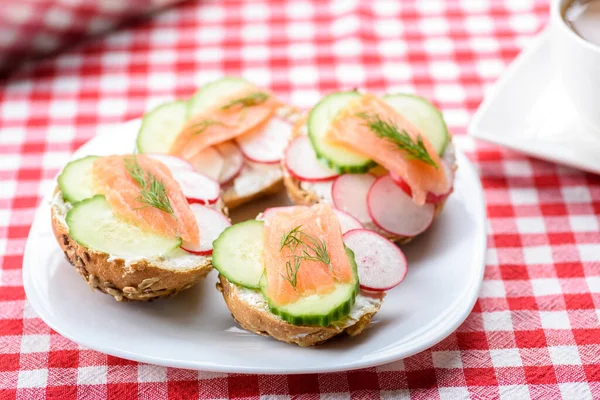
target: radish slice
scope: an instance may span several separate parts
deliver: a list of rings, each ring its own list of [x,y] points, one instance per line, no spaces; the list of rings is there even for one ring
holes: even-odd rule
[[[218,178],[219,183],[224,184],[231,182],[234,178],[238,176],[242,170],[244,165],[244,158],[238,146],[231,142],[227,142],[217,145],[217,149],[224,161],[221,171]]]
[[[358,220],[349,214],[343,211],[336,209],[332,211],[334,211],[337,216],[340,223],[341,229],[343,234],[351,230],[359,229],[363,229],[364,227]]]
[[[430,226],[433,220],[435,212],[435,206],[429,202],[421,206],[417,205],[408,194],[405,193],[392,179],[388,174],[377,179],[371,188],[367,196],[368,208],[371,217],[374,223],[380,228],[390,233],[401,236],[410,237],[415,236],[424,231]]]
[[[195,171],[203,174],[216,181],[218,181],[220,175],[224,165],[224,160],[220,153],[215,148],[209,147],[196,154],[188,160],[192,165]]]
[[[285,157],[285,165],[291,175],[300,180],[307,181],[321,181],[333,179],[339,175],[337,172],[322,164],[317,158],[309,138],[305,136],[301,136],[296,138],[291,142],[286,150]]]
[[[257,219],[259,219],[265,221],[267,221],[280,212],[290,212],[296,210],[300,208],[306,208],[306,206],[286,206],[284,207],[274,207],[266,208],[262,213],[261,217]]]
[[[332,189],[332,196],[335,207],[348,213],[362,223],[366,223],[371,222],[371,217],[368,210],[367,201],[367,195],[376,178],[369,174],[345,174],[338,177],[334,182]]]
[[[454,171],[445,160],[441,160],[441,164],[444,170],[447,182],[449,183],[447,192],[439,194],[435,194],[431,192],[427,193],[426,203],[431,203],[436,204],[446,199],[450,194],[452,192],[454,180]],[[390,172],[390,178],[408,195],[412,198],[412,189],[404,179],[400,176]]]
[[[251,161],[262,163],[277,163],[283,158],[284,152],[292,132],[292,125],[288,122],[274,116],[267,124],[264,129],[242,135],[236,138],[236,140],[244,156]]]
[[[190,207],[196,219],[198,225],[200,237],[200,242],[199,246],[187,242],[183,242],[181,248],[190,253],[197,255],[208,255],[212,254],[213,245],[212,244],[225,228],[231,226],[231,224],[227,217],[220,212],[205,206],[198,204],[191,204]]]
[[[171,170],[184,170],[193,171],[194,167],[188,162],[182,158],[166,154],[152,153],[144,154],[144,155],[153,159],[160,162],[166,166]]]
[[[213,204],[217,202],[220,192],[220,185],[212,179],[202,174],[192,171],[173,170],[172,173],[174,178],[179,184],[188,203]]]
[[[393,288],[403,281],[407,272],[407,260],[400,248],[390,241],[377,233],[363,229],[358,229],[347,232],[343,236],[344,243],[354,252],[355,260],[357,265],[360,287],[366,290],[375,291],[385,291]]]

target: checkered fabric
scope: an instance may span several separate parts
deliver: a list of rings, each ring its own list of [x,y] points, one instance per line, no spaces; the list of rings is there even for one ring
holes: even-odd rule
[[[465,1],[271,1],[210,0],[186,3],[130,30],[117,32],[59,57],[25,69],[0,89],[0,399],[125,399],[133,397],[175,399],[208,398],[323,398],[502,399],[600,399],[600,178],[495,147],[475,143],[464,135],[469,118],[481,101],[484,92],[533,35],[545,26],[548,12],[547,0]],[[136,118],[150,107],[169,98],[189,96],[200,85],[223,75],[242,75],[301,106],[310,106],[325,92],[359,86],[381,93],[389,90],[415,92],[430,98],[442,109],[460,147],[464,149],[481,173],[487,204],[489,235],[485,279],[476,307],[459,329],[433,348],[393,364],[351,372],[294,376],[229,375],[165,368],[123,360],[85,349],[53,332],[35,315],[24,296],[21,273],[23,250],[36,205],[53,184],[51,180],[73,150],[95,135],[102,125]]]
[[[12,71],[18,68],[19,62],[47,55],[80,41],[82,37],[100,34],[108,31],[118,25],[141,14],[151,13],[165,6],[182,0],[130,0],[126,2],[119,0],[97,0],[93,1],[77,0],[28,1],[16,0],[4,0],[0,9],[0,73]]]

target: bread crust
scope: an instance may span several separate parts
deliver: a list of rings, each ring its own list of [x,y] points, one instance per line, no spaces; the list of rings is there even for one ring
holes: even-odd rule
[[[251,305],[239,296],[238,287],[220,274],[216,289],[221,292],[233,318],[246,330],[264,336],[270,336],[278,340],[292,344],[296,344],[302,347],[306,347],[320,344],[336,336],[344,333],[350,336],[355,336],[361,333],[369,324],[374,314],[380,309],[381,301],[365,312],[351,325],[343,327],[332,325],[326,327],[314,326],[301,326],[289,324],[267,309]],[[378,298],[383,299],[384,294],[380,294]]]
[[[110,254],[90,249],[78,244],[69,234],[68,228],[58,217],[52,207],[51,216],[54,236],[69,262],[74,266],[90,287],[112,296],[118,301],[147,301],[159,298],[171,298],[181,291],[190,288],[211,271],[212,267],[210,259],[194,268],[181,270],[174,270],[162,268],[154,264],[149,260],[140,260],[127,266],[124,259],[110,259]]]

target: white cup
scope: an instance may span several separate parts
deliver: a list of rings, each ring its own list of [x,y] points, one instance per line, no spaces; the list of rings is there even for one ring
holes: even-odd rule
[[[569,96],[571,101],[583,119],[596,130],[600,133],[600,46],[585,40],[570,28],[563,18],[563,11],[570,4],[571,0],[552,0],[550,22],[551,40],[555,64],[565,89]]]

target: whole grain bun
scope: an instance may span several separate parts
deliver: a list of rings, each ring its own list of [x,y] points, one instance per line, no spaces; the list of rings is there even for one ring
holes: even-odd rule
[[[109,254],[99,251],[93,250],[79,244],[70,236],[68,227],[58,216],[56,210],[52,207],[51,215],[53,234],[68,260],[76,269],[92,289],[97,289],[112,296],[118,301],[146,301],[155,299],[172,297],[181,291],[190,288],[211,271],[212,267],[210,258],[205,258],[201,263],[190,268],[182,269],[170,269],[162,267],[156,262],[144,259],[137,260],[128,264],[122,258],[111,258]]]
[[[306,326],[292,325],[269,311],[266,300],[258,303],[250,303],[242,291],[249,291],[228,281],[223,275],[219,275],[219,281],[216,287],[222,294],[233,318],[246,330],[264,336],[270,336],[278,340],[304,347],[320,344],[340,334],[346,334],[350,336],[355,336],[361,333],[369,324],[373,315],[380,309],[384,294],[368,297],[364,307],[339,321],[326,327],[316,326]]]

